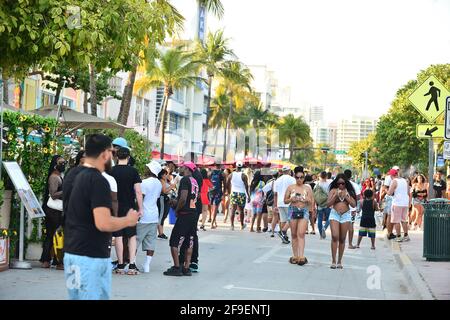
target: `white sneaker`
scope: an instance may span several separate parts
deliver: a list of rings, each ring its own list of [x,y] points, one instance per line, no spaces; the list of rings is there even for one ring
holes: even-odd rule
[[[150,271],[150,265],[148,264],[144,264],[143,267],[143,272],[145,273],[149,273]]]

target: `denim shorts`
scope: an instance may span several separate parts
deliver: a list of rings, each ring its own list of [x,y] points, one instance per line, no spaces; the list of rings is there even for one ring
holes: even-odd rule
[[[384,213],[390,215],[391,213],[392,204],[392,200],[393,200],[391,196],[386,196],[385,199],[385,206],[383,212]]]
[[[297,220],[302,219],[309,220],[309,210],[306,208],[298,208],[294,206],[290,206],[288,210],[289,218],[289,220]]]
[[[329,218],[330,222],[332,220],[339,222],[341,224],[349,222],[353,221],[352,220],[352,218],[350,210],[342,214],[339,214],[336,210],[332,209],[331,210]]]
[[[111,258],[94,258],[65,253],[64,258],[64,274],[69,297],[70,300],[109,300],[111,291],[112,271]]]

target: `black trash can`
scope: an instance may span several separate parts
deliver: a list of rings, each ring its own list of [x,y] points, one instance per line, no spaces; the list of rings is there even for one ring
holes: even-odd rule
[[[423,257],[425,257],[427,261],[450,261],[450,201],[446,199],[434,199],[423,205],[425,209],[424,214]]]

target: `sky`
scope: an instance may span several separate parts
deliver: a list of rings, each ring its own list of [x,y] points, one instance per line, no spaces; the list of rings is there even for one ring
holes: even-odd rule
[[[333,121],[355,115],[378,117],[387,111],[398,89],[410,80],[416,78],[417,73],[432,64],[450,63],[450,0],[244,0],[222,0],[225,8],[225,17],[220,21],[214,18],[208,20],[208,28],[213,31],[223,27],[226,37],[231,38],[230,45],[241,61],[248,65],[267,65],[275,74],[281,86],[290,86],[292,91],[291,99],[294,106],[316,105],[325,107],[325,119]]]

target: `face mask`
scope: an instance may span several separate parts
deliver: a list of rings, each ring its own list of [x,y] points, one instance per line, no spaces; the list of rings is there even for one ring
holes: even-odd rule
[[[65,164],[58,164],[55,168],[61,173],[65,172],[66,166],[65,168]]]

